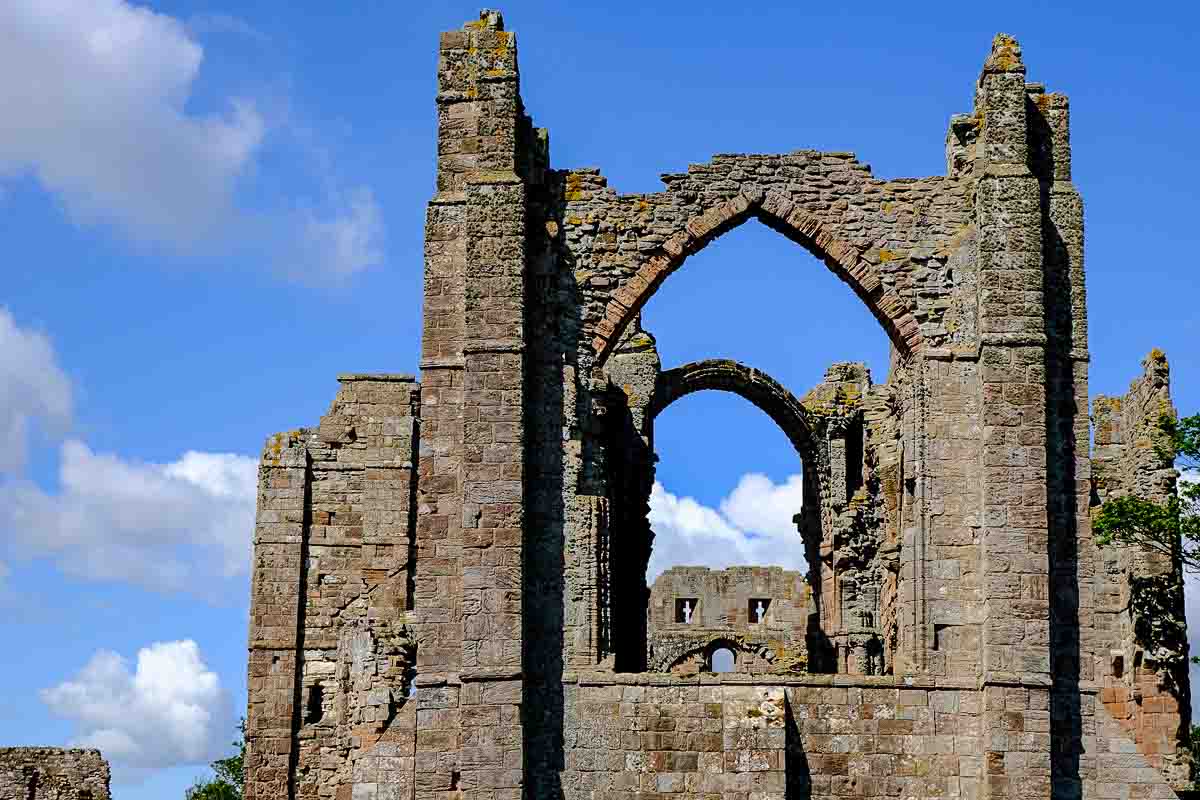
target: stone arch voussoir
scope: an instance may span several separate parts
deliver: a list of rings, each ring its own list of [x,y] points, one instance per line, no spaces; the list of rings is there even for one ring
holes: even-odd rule
[[[684,396],[699,391],[710,390],[725,391],[739,395],[761,409],[779,426],[805,462],[812,464],[815,456],[815,446],[807,411],[795,396],[767,373],[729,359],[709,359],[680,366],[660,373],[657,380],[654,393],[647,410],[647,419],[651,421],[667,407]]]
[[[843,240],[822,220],[777,192],[746,190],[730,199],[712,206],[689,220],[642,264],[640,269],[614,293],[606,306],[604,316],[595,326],[593,348],[601,362],[606,358],[628,324],[657,291],[665,279],[682,265],[690,255],[697,253],[717,238],[753,217],[809,250],[856,293],[883,327],[898,350],[906,356],[923,348],[919,325],[900,297],[884,286],[874,266],[863,258],[858,250]]]

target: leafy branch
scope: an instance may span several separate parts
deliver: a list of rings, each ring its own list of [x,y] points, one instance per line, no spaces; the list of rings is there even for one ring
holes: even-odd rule
[[[186,791],[185,800],[243,800],[244,765],[246,748],[245,739],[245,718],[238,725],[239,737],[231,745],[238,750],[235,755],[212,762],[211,766],[215,777],[206,781],[198,781]]]
[[[1200,481],[1194,472],[1200,469],[1200,414],[1177,420],[1165,415],[1158,422],[1166,443],[1159,446],[1159,453],[1168,459],[1172,458],[1185,474],[1177,486],[1175,495],[1160,503],[1133,496],[1124,496],[1111,499],[1104,503],[1093,521],[1093,530],[1099,545],[1136,546],[1179,558],[1184,568],[1193,571],[1200,571]]]

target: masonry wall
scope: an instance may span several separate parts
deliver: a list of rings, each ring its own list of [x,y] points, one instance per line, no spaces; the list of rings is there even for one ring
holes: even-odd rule
[[[1185,623],[1181,564],[1164,554],[1123,548],[1097,548],[1092,544],[1088,552],[1097,567],[1091,580],[1097,608],[1085,633],[1085,645],[1093,660],[1093,674],[1105,720],[1118,724],[1143,758],[1179,784],[1187,780],[1188,768],[1176,744],[1186,736],[1190,725],[1190,688],[1187,678],[1187,643],[1182,628],[1176,630],[1171,622]],[[1177,418],[1170,396],[1169,367],[1165,355],[1156,349],[1142,361],[1143,372],[1120,398],[1100,396],[1094,400],[1095,446],[1093,457],[1095,503],[1128,494],[1162,502],[1174,493],[1177,474],[1173,466],[1174,447],[1162,426],[1162,417]]]
[[[318,427],[275,435],[268,440],[261,462],[251,610],[249,707],[247,730],[247,798],[291,796],[338,798],[356,786],[388,785],[405,797],[413,790],[415,714],[408,704],[420,627],[409,617],[416,602],[412,499],[419,388],[410,375],[340,375],[340,391]],[[376,759],[386,755],[389,765],[382,776]]]
[[[614,797],[743,798],[928,797],[979,797],[986,766],[981,754],[983,695],[963,682],[959,685],[898,687],[888,678],[839,677],[777,678],[756,681],[748,676],[715,675],[668,679],[664,676],[618,676],[580,675],[568,683],[567,761],[563,779],[563,797],[593,799]],[[1049,709],[1030,708],[1027,694],[1017,691],[993,697],[1012,726],[1032,735],[1049,727]]]
[[[602,678],[595,682],[585,679],[566,687],[566,757],[561,796],[575,800],[631,800],[650,797],[676,797],[682,800],[717,797],[733,800],[784,800],[786,794],[786,703],[782,687],[755,685],[736,686],[687,684],[667,685],[631,680],[616,682]]]
[[[0,800],[110,800],[110,769],[98,749],[70,749],[39,747],[16,747],[12,748],[0,748]]]
[[[803,574],[778,567],[746,567],[713,570],[701,567],[674,567],[657,576],[651,588],[649,607],[649,669],[659,671],[705,671],[714,646],[731,647],[735,652],[737,673],[808,668],[805,643],[811,609],[811,594]],[[678,621],[677,607],[682,600],[690,604],[691,614],[687,622]],[[763,600],[766,612],[761,622],[756,615],[755,602]]]
[[[1135,617],[1120,610],[1140,580],[1174,579],[1169,563],[1098,552],[1091,538],[1082,205],[1071,181],[1067,99],[1028,81],[1019,44],[998,35],[976,83],[974,112],[951,118],[944,176],[882,180],[850,153],[725,154],[665,176],[663,192],[621,195],[594,169],[551,170],[547,134],[532,127],[520,95],[516,42],[497,12],[488,12],[441,38],[438,68],[438,177],[427,215],[421,378],[347,375],[320,426],[273,436],[262,454],[253,579],[246,797],[353,800],[649,797],[726,798],[953,796],[983,798],[1167,797],[1184,779],[1181,743],[1188,703],[1187,671],[1172,672]],[[861,298],[893,345],[888,380],[872,386],[861,367],[839,363],[805,402],[750,368],[713,358],[698,364],[736,382],[693,387],[741,392],[785,428],[806,468],[806,493],[799,540],[813,569],[822,658],[808,646],[809,666],[837,674],[652,675],[646,653],[654,401],[665,372],[639,311],[691,256],[737,225],[760,222],[807,249]],[[1126,491],[1157,498],[1172,487],[1169,464],[1145,456],[1146,422],[1166,398],[1165,369],[1152,365],[1125,399],[1098,403],[1097,495]],[[874,673],[863,642],[882,639],[882,676]]]

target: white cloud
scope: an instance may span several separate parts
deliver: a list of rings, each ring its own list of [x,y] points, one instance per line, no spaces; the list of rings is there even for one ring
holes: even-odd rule
[[[231,213],[234,188],[265,136],[265,123],[251,100],[230,98],[221,114],[195,115],[186,110],[205,53],[179,20],[121,0],[10,0],[0,5],[0,104],[5,110],[5,125],[0,128],[0,173],[32,172],[79,220],[116,223],[139,239],[192,245],[221,227]]]
[[[0,307],[0,559],[0,584],[7,574],[9,561],[48,557],[69,574],[91,579],[128,581],[163,591],[186,590],[214,597],[221,595],[220,579],[244,575],[248,570],[256,493],[256,462],[252,458],[231,454],[191,452],[168,464],[130,462],[112,454],[97,454],[81,441],[70,439],[60,445],[59,488],[52,494],[19,475],[26,459],[29,433],[36,425],[54,434],[69,426],[72,414],[72,386],[58,365],[52,345],[43,334],[18,327],[10,312]]]
[[[794,475],[778,486],[762,474],[747,474],[742,477],[733,491],[721,501],[719,510],[701,504],[689,497],[680,498],[668,492],[657,481],[652,488],[649,517],[655,537],[647,578],[650,582],[668,567],[681,565],[706,566],[719,569],[735,565],[775,565],[806,572],[802,539],[791,518],[801,510],[803,498],[802,476]]]
[[[40,692],[41,699],[55,715],[73,721],[77,730],[70,745],[99,748],[118,770],[118,777],[135,778],[140,771],[207,762],[223,755],[233,728],[231,702],[217,675],[207,667],[194,640],[155,643],[138,651],[136,669],[131,673],[128,661],[113,651],[99,650],[74,678]]]
[[[381,211],[370,189],[365,186],[350,193],[328,214],[321,216],[310,210],[303,210],[298,244],[299,248],[291,270],[301,278],[310,279],[314,277],[343,279],[383,262],[384,229]]]
[[[163,591],[187,590],[202,595],[220,595],[215,581],[245,574],[249,565],[256,493],[256,461],[241,455],[189,452],[170,464],[128,462],[112,454],[97,454],[79,441],[70,440],[62,444],[58,492],[53,495],[26,481],[0,485],[0,537],[13,558],[51,557],[66,573],[89,579],[126,581]]]
[[[383,261],[383,219],[369,187],[349,190],[337,175],[327,154],[312,158],[314,132],[279,108],[280,101],[223,95],[212,113],[191,110],[205,52],[196,35],[231,32],[262,46],[267,37],[238,18],[220,14],[199,15],[185,22],[126,0],[8,0],[0,4],[0,105],[5,111],[5,124],[0,127],[0,178],[29,174],[60,199],[76,222],[113,224],[137,241],[171,246],[180,253],[232,254],[280,265],[279,272],[312,283],[340,280]],[[290,181],[314,178],[318,197],[310,206],[296,208],[290,198],[254,179],[269,132],[272,139],[295,140],[300,152],[278,154]],[[255,208],[240,207],[237,200],[242,187],[256,200]]]
[[[31,422],[36,419],[51,430],[62,430],[69,424],[72,414],[72,393],[70,381],[58,365],[52,344],[45,336],[38,332],[18,327],[14,318],[8,310],[0,307],[0,473],[15,472],[25,465],[27,449],[27,440]]]
[[[220,13],[206,13],[194,15],[188,19],[187,27],[194,35],[226,34],[245,37],[259,44],[265,43],[269,41],[268,37],[245,21],[232,15]]]

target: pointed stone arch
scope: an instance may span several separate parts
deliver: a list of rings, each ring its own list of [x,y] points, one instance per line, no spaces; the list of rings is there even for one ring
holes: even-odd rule
[[[885,287],[874,266],[816,215],[775,191],[744,190],[732,198],[713,206],[688,220],[677,233],[670,237],[610,299],[596,328],[593,348],[601,362],[605,360],[629,323],[657,291],[667,277],[681,267],[688,258],[725,233],[754,218],[799,244],[819,259],[857,294],[880,323],[897,349],[906,356],[922,349],[923,343],[918,323],[899,296]]]
[[[743,397],[768,415],[785,434],[803,460],[811,465],[816,454],[807,412],[800,400],[768,374],[730,359],[710,359],[683,365],[660,373],[647,412],[647,419],[651,421],[667,407],[684,396],[700,391],[712,390],[729,392]]]

